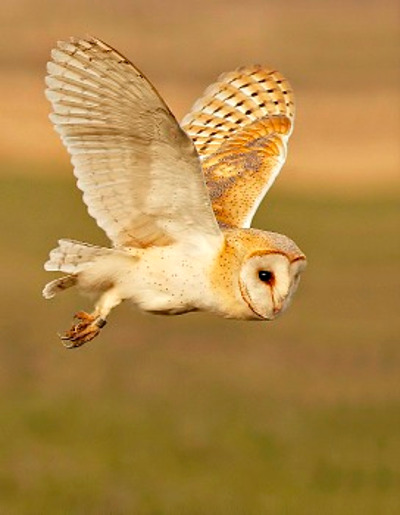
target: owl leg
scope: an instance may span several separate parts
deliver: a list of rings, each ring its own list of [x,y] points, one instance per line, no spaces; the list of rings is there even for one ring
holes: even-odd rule
[[[122,300],[115,289],[113,288],[104,293],[100,298],[95,307],[94,311],[90,314],[83,311],[76,313],[74,317],[80,321],[74,325],[60,337],[66,348],[74,348],[79,347],[95,338],[99,333],[102,327],[106,326],[106,319],[111,310],[119,304]]]

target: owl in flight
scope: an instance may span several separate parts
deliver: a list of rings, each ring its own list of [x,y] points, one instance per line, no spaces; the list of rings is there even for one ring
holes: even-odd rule
[[[260,66],[244,67],[222,75],[205,92],[179,124],[155,88],[133,64],[110,46],[95,38],[61,41],[53,51],[48,67],[46,94],[52,105],[51,120],[71,156],[77,183],[89,213],[112,241],[112,248],[107,248],[65,239],[60,240],[45,264],[46,271],[64,272],[64,276],[48,283],[43,290],[44,297],[49,299],[59,292],[76,285],[82,293],[95,294],[98,298],[92,313],[77,312],[77,323],[61,337],[69,348],[78,347],[94,338],[105,324],[110,311],[124,300],[130,300],[143,311],[171,315],[195,311],[211,312],[227,318],[264,321],[273,319],[288,306],[306,263],[305,256],[293,241],[284,235],[250,228],[254,213],[285,162],[288,140],[293,128],[294,106],[292,90],[287,80],[275,70]]]

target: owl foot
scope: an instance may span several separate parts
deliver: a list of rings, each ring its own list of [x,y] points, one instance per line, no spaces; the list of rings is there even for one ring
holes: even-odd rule
[[[95,338],[99,333],[101,328],[106,324],[106,320],[96,315],[81,311],[75,314],[74,318],[75,318],[81,321],[74,325],[60,337],[63,342],[65,347],[69,349],[79,347]]]

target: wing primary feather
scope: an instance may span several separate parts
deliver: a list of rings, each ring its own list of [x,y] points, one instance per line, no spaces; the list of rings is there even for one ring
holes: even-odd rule
[[[294,113],[293,93],[289,82],[276,70],[256,65],[249,67],[244,67],[221,75],[216,82],[207,88],[201,98],[195,102],[191,110],[182,121],[182,126],[193,140],[202,160],[203,169],[218,222],[224,227],[246,227],[250,225],[253,216],[260,202],[280,171],[286,157],[288,139],[293,129]]]
[[[214,215],[196,149],[190,139],[181,128],[156,90],[141,72],[123,56],[107,44],[94,38],[82,39],[71,38],[69,42],[59,42],[51,54],[52,58],[47,67],[46,94],[52,105],[51,120],[70,154],[78,184],[89,212],[105,231],[115,246],[133,246],[164,245],[180,241],[201,242],[213,245],[222,238]]]

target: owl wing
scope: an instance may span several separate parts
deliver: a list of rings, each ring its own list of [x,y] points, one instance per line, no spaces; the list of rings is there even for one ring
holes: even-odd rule
[[[217,81],[208,88],[182,121],[181,126],[192,139],[202,160],[202,164],[214,211],[219,223],[222,227],[249,227],[258,206],[275,179],[285,161],[288,140],[293,128],[294,116],[294,97],[289,83],[279,72],[259,66],[243,67],[221,75]]]
[[[220,231],[214,215],[198,155],[191,139],[187,136],[155,89],[139,70],[123,56],[101,41],[90,38],[60,42],[52,52],[52,59],[48,64],[47,87],[46,94],[52,105],[53,111],[50,117],[65,146],[71,155],[78,186],[83,192],[83,198],[89,212],[116,246],[137,246],[164,245],[193,236],[191,240],[199,241],[201,234],[207,238],[220,237]]]

